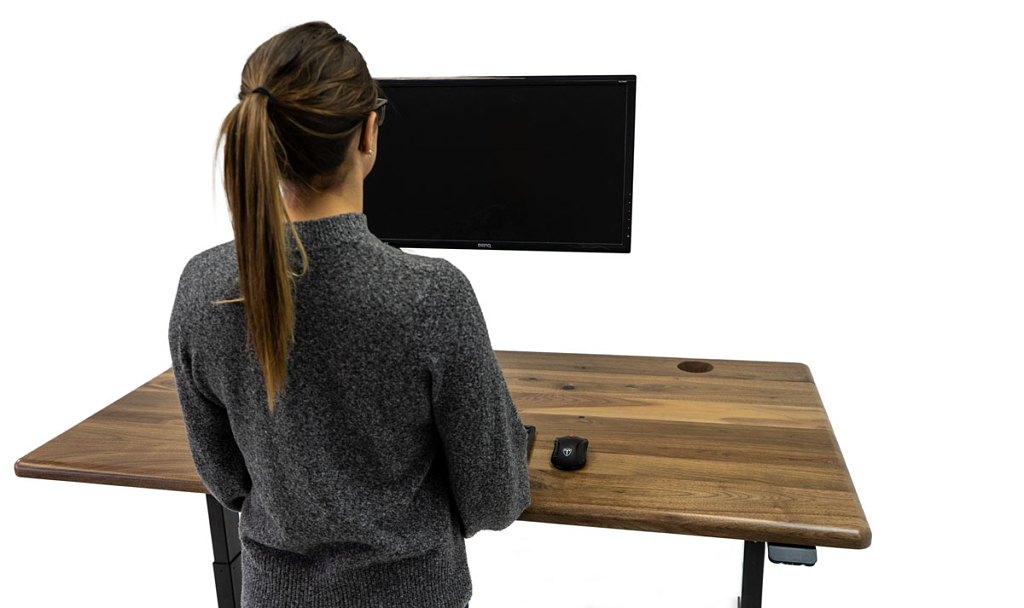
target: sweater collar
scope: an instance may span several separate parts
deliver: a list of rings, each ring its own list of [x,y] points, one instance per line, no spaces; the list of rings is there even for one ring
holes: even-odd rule
[[[374,237],[367,227],[367,217],[364,213],[352,212],[328,216],[311,220],[299,221],[292,222],[304,248],[315,249],[331,246],[340,242],[353,242],[362,241]],[[286,225],[286,237],[293,249],[297,250],[297,246],[294,242]]]

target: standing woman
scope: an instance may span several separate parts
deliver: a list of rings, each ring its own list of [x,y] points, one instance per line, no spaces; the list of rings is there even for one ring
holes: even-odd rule
[[[206,489],[225,508],[240,512],[242,608],[369,608],[373,607],[464,608],[473,594],[464,541],[483,529],[501,530],[511,525],[530,504],[525,429],[509,393],[472,286],[466,276],[447,260],[398,251],[374,236],[363,213],[362,184],[373,165],[387,101],[356,47],[327,23],[316,21],[290,28],[259,45],[242,70],[240,100],[223,121],[224,181],[235,239],[192,256],[181,274],[168,329],[175,380],[193,460]]]

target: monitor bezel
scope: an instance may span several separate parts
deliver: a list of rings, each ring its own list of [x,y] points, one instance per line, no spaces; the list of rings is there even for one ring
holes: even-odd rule
[[[535,75],[531,76],[462,76],[440,77],[391,77],[374,79],[386,92],[393,87],[445,86],[455,82],[460,86],[518,86],[599,83],[604,84],[623,84],[626,88],[623,182],[622,229],[621,244],[593,243],[571,243],[524,241],[504,241],[486,242],[455,240],[387,238],[378,237],[381,241],[396,247],[452,249],[469,249],[602,252],[629,253],[631,249],[632,185],[633,181],[636,75]],[[372,217],[368,215],[368,225],[372,232]]]

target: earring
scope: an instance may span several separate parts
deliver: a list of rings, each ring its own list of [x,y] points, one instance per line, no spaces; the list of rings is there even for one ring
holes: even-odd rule
[[[374,151],[370,150],[367,152],[368,156],[372,156],[373,152]]]

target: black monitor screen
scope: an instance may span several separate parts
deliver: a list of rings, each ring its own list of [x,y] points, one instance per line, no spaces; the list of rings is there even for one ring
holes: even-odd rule
[[[375,166],[364,181],[364,209],[370,230],[379,238],[397,246],[424,247],[608,251],[628,252],[631,210],[635,76],[538,76],[525,77],[378,79],[388,99],[384,124],[379,128]]]

